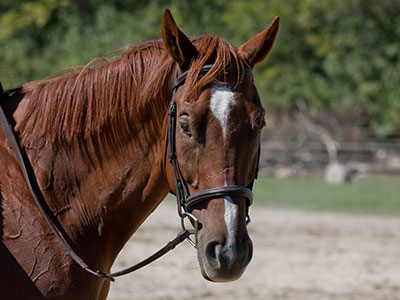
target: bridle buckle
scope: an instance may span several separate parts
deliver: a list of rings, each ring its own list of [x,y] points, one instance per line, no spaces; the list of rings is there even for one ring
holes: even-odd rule
[[[195,216],[188,212],[184,212],[182,215],[181,220],[181,226],[183,230],[188,232],[191,234],[185,239],[195,248],[196,248],[196,244],[190,237],[190,235],[194,234],[195,235],[197,234],[199,226],[199,221]],[[194,224],[194,229],[188,230],[185,226],[185,219],[188,218],[192,220]]]

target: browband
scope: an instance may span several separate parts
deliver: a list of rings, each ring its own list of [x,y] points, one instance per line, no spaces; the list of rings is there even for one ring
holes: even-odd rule
[[[178,67],[176,67],[175,70],[174,74],[174,78],[172,82],[172,90],[176,91],[179,87],[183,85],[187,77],[190,70],[188,70],[184,72],[178,76]],[[238,68],[235,64],[228,70],[234,72],[239,72],[237,71],[242,70],[244,71],[246,76],[250,78],[252,82],[254,82],[254,78],[252,70],[247,67],[242,68]],[[200,72],[200,74],[204,74],[211,70],[213,66],[212,64],[206,64],[208,65],[204,65]]]

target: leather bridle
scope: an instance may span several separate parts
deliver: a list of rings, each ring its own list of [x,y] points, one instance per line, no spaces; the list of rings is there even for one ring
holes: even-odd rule
[[[32,166],[24,148],[19,142],[17,135],[10,123],[2,107],[3,102],[10,98],[10,92],[4,92],[0,82],[0,123],[17,159],[29,189],[44,218],[57,238],[74,261],[86,271],[93,275],[115,281],[114,277],[122,276],[137,270],[145,266],[159,258],[171,250],[177,245],[187,239],[195,247],[195,243],[190,239],[190,235],[197,233],[199,222],[191,213],[192,210],[197,204],[211,199],[222,198],[226,196],[237,197],[243,197],[247,200],[246,204],[248,209],[252,202],[253,198],[252,187],[254,179],[248,187],[240,186],[230,186],[218,187],[201,191],[192,195],[189,194],[188,188],[179,167],[177,158],[175,142],[176,120],[176,111],[175,94],[179,87],[183,85],[188,74],[188,70],[177,77],[178,68],[176,68],[172,85],[172,97],[170,107],[168,113],[168,127],[166,136],[165,155],[168,149],[168,157],[172,167],[175,190],[178,206],[178,212],[180,217],[183,230],[172,240],[165,246],[144,260],[132,266],[117,272],[109,273],[91,269],[77,253],[73,249],[68,242],[70,239],[61,225],[50,209],[40,189]],[[192,219],[195,229],[190,231],[185,228],[184,221],[186,217]],[[252,71],[244,66],[242,71],[253,80]],[[207,73],[212,67],[212,65],[205,65],[200,72],[202,74]],[[230,70],[238,72],[241,69],[235,66]],[[257,178],[259,157],[258,159],[255,178]],[[250,220],[247,213],[247,224]],[[165,168],[165,156],[164,157],[164,170]]]
[[[177,91],[185,82],[189,71],[184,72],[178,76],[178,67],[176,67],[172,84],[172,97],[169,108],[168,115],[168,122],[164,155],[164,172],[166,172],[166,163],[167,151],[170,165],[171,163],[175,191],[171,192],[176,195],[178,211],[179,216],[182,218],[182,227],[186,231],[183,219],[189,217],[193,222],[197,232],[198,222],[197,218],[192,215],[190,211],[200,203],[213,199],[223,198],[227,196],[232,197],[242,197],[246,199],[246,223],[250,223],[250,218],[248,212],[249,207],[253,201],[252,185],[254,181],[257,177],[258,173],[259,156],[260,148],[258,151],[258,156],[255,176],[253,180],[247,187],[238,185],[218,187],[200,191],[190,196],[187,184],[183,176],[178,163],[178,159],[176,151],[176,141],[177,105],[175,101],[175,95]],[[234,72],[243,71],[245,76],[247,76],[254,82],[253,73],[249,68],[245,67],[240,68],[235,65],[228,70]],[[214,65],[204,65],[199,74],[204,74],[211,70]],[[195,247],[195,243],[188,236],[188,241]]]

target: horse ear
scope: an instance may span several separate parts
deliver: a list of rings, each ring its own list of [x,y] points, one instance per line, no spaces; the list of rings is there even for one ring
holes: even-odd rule
[[[278,32],[279,26],[279,17],[277,16],[265,30],[257,34],[244,44],[238,48],[238,53],[244,58],[251,68],[256,64],[262,61],[268,54],[272,48]]]
[[[170,55],[178,64],[181,70],[184,71],[188,70],[192,58],[196,55],[197,51],[186,35],[178,28],[169,10],[165,9],[162,21],[162,36],[166,49]]]

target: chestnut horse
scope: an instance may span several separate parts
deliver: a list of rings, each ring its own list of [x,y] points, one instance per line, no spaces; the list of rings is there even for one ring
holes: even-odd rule
[[[171,190],[176,192],[172,166],[164,163],[169,104],[173,93],[176,106],[176,130],[173,134],[179,171],[190,195],[224,186],[249,186],[253,181],[256,173],[261,129],[264,125],[264,111],[251,77],[245,74],[265,58],[273,46],[279,25],[278,17],[264,30],[239,47],[233,47],[221,38],[208,36],[189,38],[177,27],[170,13],[166,9],[162,22],[162,40],[131,47],[128,51],[103,64],[89,64],[79,72],[28,83],[17,89],[7,92],[10,96],[1,104],[29,158],[42,193],[54,216],[63,227],[73,249],[89,266],[104,271],[109,271],[118,253],[131,236]],[[106,299],[110,281],[87,273],[75,263],[51,230],[34,200],[4,132],[0,128],[0,294],[2,299]],[[229,281],[237,279],[244,271],[252,256],[252,244],[246,229],[246,198],[239,195],[224,195],[195,202],[189,212],[200,222],[195,238],[199,262],[203,276],[210,281]],[[185,72],[185,81],[173,92],[171,86],[176,68],[178,76]],[[213,65],[205,72],[204,65]]]

